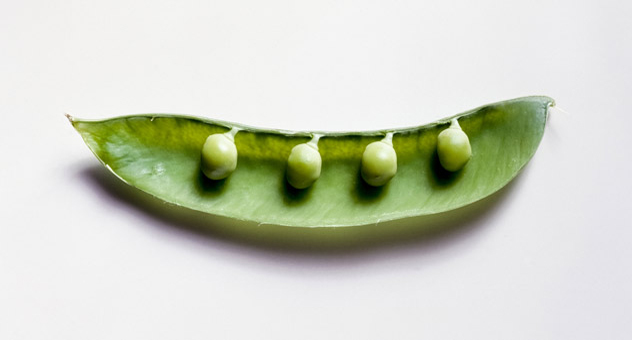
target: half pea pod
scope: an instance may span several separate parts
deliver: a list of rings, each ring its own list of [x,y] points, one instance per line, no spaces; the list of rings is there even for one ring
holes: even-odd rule
[[[68,117],[72,124],[101,163],[124,182],[169,203],[215,215],[259,223],[302,227],[353,226],[444,212],[475,202],[499,190],[515,177],[533,156],[543,136],[548,110],[555,102],[549,97],[525,97],[487,105],[426,125],[408,128],[360,132],[287,131],[256,128],[244,125],[189,116],[161,114],[143,114],[91,121]]]

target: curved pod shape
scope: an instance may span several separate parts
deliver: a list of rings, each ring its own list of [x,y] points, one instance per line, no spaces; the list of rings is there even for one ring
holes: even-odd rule
[[[293,146],[309,141],[314,133],[259,129],[242,125],[187,116],[149,114],[121,117],[97,121],[88,121],[69,117],[70,121],[99,160],[124,182],[170,203],[213,214],[257,223],[307,227],[324,226],[353,226],[449,211],[477,201],[497,191],[513,179],[532,157],[543,135],[548,109],[555,102],[549,97],[526,97],[488,105],[423,126],[379,131],[339,133],[318,132],[321,136],[318,146],[322,159],[322,169],[318,184],[303,190],[295,190],[286,180],[287,159]],[[206,178],[200,169],[200,153],[206,138],[212,134],[226,132],[234,128],[241,130],[234,138],[239,157],[237,169],[227,179],[216,181]],[[368,144],[381,140],[387,133],[393,133],[393,143],[398,159],[397,175],[384,187],[371,187],[363,181],[360,172],[362,154]],[[460,126],[469,136],[473,153],[468,165],[456,173],[445,171],[439,163],[436,151],[438,134],[448,127],[452,118],[458,118]]]

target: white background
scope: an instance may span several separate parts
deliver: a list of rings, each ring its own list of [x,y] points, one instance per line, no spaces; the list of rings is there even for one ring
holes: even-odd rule
[[[27,1],[0,2],[0,224],[0,339],[629,339],[632,332],[632,186],[631,182],[632,6],[630,1],[204,1]],[[437,223],[442,232],[427,233],[414,229],[388,231],[370,226],[348,238],[345,229],[315,233],[279,228],[242,228],[165,205],[126,186],[103,169],[62,114],[66,112],[88,119],[147,112],[186,113],[265,127],[307,130],[359,130],[418,125],[491,102],[534,94],[550,95],[565,112],[553,111],[535,158],[509,187],[454,220]]]

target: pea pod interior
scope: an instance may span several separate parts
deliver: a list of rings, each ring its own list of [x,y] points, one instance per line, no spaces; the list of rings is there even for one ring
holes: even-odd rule
[[[286,182],[286,161],[293,146],[310,141],[313,133],[262,129],[189,116],[146,114],[91,121],[68,117],[99,160],[120,179],[133,186],[170,203],[216,215],[261,223],[304,227],[365,225],[390,220],[439,213],[458,208],[481,199],[497,191],[514,178],[534,154],[543,135],[548,109],[555,102],[549,97],[526,97],[488,105],[423,126],[379,131],[335,133],[323,132],[318,145],[322,158],[321,176],[310,188],[296,190]],[[206,178],[200,169],[200,151],[209,134],[226,132],[234,127],[242,129],[235,137],[238,154],[237,169],[225,180],[213,181]],[[398,170],[394,178],[384,187],[371,187],[364,182],[360,174],[361,159],[364,149],[369,143],[382,139],[387,132],[394,132],[393,145],[397,153]],[[437,135],[446,128],[454,116],[469,137],[472,149],[471,161],[461,170],[452,174],[442,169],[436,154]]]

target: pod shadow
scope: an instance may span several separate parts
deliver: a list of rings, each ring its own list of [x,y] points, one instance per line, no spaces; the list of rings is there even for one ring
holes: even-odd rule
[[[375,187],[370,185],[366,183],[362,177],[361,171],[358,170],[356,178],[356,182],[355,189],[353,193],[356,201],[364,203],[369,203],[374,201],[385,194],[388,189],[389,183],[382,186]]]
[[[281,180],[282,185],[281,189],[284,199],[284,204],[292,206],[299,205],[306,202],[312,191],[313,186],[317,184],[315,183],[307,188],[301,189],[296,189],[288,182],[287,177],[287,170],[283,173],[283,177]]]
[[[196,189],[200,195],[205,196],[217,196],[221,194],[225,189],[230,177],[224,179],[218,180],[214,180],[210,179],[204,175],[202,171],[199,171],[197,175],[196,185]]]
[[[452,172],[445,170],[441,164],[439,159],[438,152],[435,150],[432,155],[430,164],[431,168],[429,172],[430,176],[429,175],[430,179],[440,187],[446,188],[450,186],[456,182],[461,176],[462,178],[463,171]]]
[[[471,233],[487,224],[486,220],[492,217],[494,212],[499,209],[503,200],[512,190],[520,175],[498,192],[470,205],[444,213],[384,222],[371,225],[330,228],[302,228],[272,225],[263,225],[216,216],[169,204],[124,183],[101,166],[95,165],[83,169],[79,174],[81,179],[112,203],[130,207],[157,228],[177,229],[202,237],[276,253],[303,254],[329,256],[364,253],[387,248],[396,248],[404,246],[421,247],[452,240]]]

